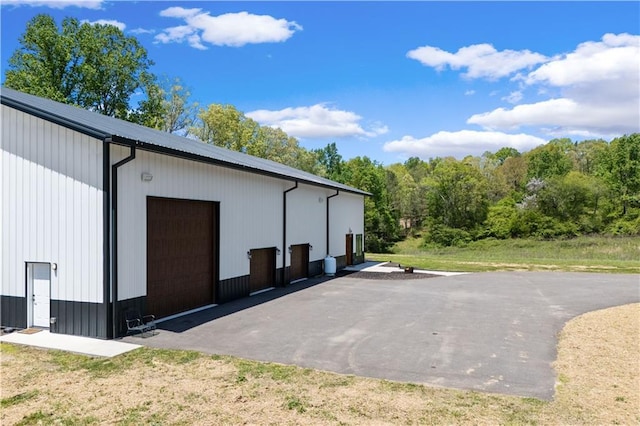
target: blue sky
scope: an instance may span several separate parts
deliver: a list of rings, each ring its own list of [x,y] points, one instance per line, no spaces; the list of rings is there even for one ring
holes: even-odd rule
[[[261,124],[282,128],[308,149],[321,148],[334,141],[344,159],[365,155],[386,165],[417,156],[426,159],[442,156],[461,158],[509,146],[524,152],[551,139],[566,136],[576,141],[589,138],[611,138],[640,130],[640,2],[299,2],[63,1],[1,0],[1,61],[3,82],[9,59],[28,21],[40,12],[52,15],[59,24],[67,15],[90,22],[111,23],[139,39],[155,64],[151,71],[159,76],[180,77],[201,107],[214,103],[231,104]]]

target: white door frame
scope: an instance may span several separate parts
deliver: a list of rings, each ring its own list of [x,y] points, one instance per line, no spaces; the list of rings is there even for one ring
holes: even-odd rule
[[[51,292],[51,264],[44,262],[26,262],[26,289],[27,311],[27,327],[37,326],[35,327],[49,328]],[[46,321],[41,319],[39,323],[36,320],[35,296],[34,279],[36,279],[34,272],[36,265],[47,268],[48,276],[48,300],[46,304],[48,311],[45,316]]]

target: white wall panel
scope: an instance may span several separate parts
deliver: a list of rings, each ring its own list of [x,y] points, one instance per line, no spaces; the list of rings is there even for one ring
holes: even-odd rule
[[[342,256],[346,254],[345,236],[351,231],[354,235],[360,234],[364,234],[364,200],[363,196],[341,192],[338,196],[330,199],[330,236],[329,251],[331,256]]]
[[[309,253],[309,261],[322,260],[327,255],[326,246],[326,197],[334,193],[323,188],[304,185],[299,185],[298,188],[288,193],[287,198],[287,246],[294,244],[303,244],[307,243],[311,244],[313,248]],[[287,249],[287,265],[290,265],[290,255]]]
[[[267,177],[202,163],[137,150],[136,159],[118,168],[118,296],[120,300],[146,295],[146,200],[148,196],[220,202],[220,253],[219,274],[220,280],[249,274],[249,260],[246,254],[249,249],[277,246],[284,253],[282,245],[282,193],[291,183]],[[129,155],[129,148],[114,146],[112,150],[112,164]],[[142,172],[153,174],[152,182],[142,182],[141,177]],[[282,254],[276,260],[279,268],[282,263]]]
[[[1,286],[3,295],[25,297],[25,262],[37,262],[58,263],[58,271],[52,275],[51,298],[64,300],[101,303],[102,299],[103,277],[103,252],[102,142],[2,105],[2,137],[0,141],[0,158],[2,169],[0,184],[1,198],[0,236],[2,251],[0,263]]]

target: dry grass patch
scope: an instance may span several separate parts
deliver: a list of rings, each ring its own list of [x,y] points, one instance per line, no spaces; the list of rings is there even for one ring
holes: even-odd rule
[[[555,364],[559,382],[555,404],[573,412],[592,424],[601,423],[627,425],[640,425],[640,304],[632,304],[606,310],[591,312],[569,322],[562,331],[558,348],[558,359]]]
[[[93,358],[61,352],[1,344],[1,409],[0,421],[3,425],[52,424],[103,424],[136,425],[142,424],[201,425],[220,424],[299,425],[492,424],[638,424],[639,373],[637,356],[640,304],[587,314],[570,322],[562,333],[556,366],[561,380],[556,401],[546,402],[535,399],[437,388],[341,375],[279,364],[257,362],[224,356],[207,356],[196,352],[160,350],[143,348],[111,359]]]

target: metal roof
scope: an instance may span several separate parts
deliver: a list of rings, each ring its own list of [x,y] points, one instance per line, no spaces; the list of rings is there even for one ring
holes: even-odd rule
[[[0,91],[0,100],[3,104],[30,114],[102,140],[110,139],[116,142],[135,144],[136,148],[194,160],[288,180],[363,195],[372,195],[367,192],[327,179],[269,160],[215,146],[200,141],[157,130],[69,105],[17,91],[3,86]]]

